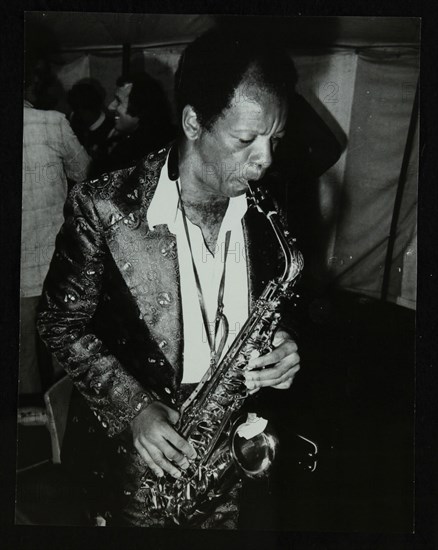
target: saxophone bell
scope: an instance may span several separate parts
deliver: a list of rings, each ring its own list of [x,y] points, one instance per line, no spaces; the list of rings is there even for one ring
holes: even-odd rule
[[[268,475],[275,459],[278,449],[279,441],[277,436],[270,424],[266,419],[260,418],[254,413],[249,413],[245,422],[242,415],[237,419],[231,431],[230,444],[230,450],[236,465],[246,477],[253,478],[261,478]]]

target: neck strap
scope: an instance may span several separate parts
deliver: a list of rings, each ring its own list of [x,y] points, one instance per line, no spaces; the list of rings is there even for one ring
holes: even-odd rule
[[[209,329],[209,323],[201,285],[197,268],[194,259],[187,223],[187,217],[182,199],[179,178],[176,182],[179,196],[179,204],[181,209],[184,227],[191,257],[192,266],[196,284],[199,303],[204,326],[206,332],[208,343],[210,348],[211,362],[216,364],[222,353],[228,334],[228,322],[223,312],[224,306],[223,301],[225,285],[226,263],[231,234],[231,230],[226,232],[225,243],[225,250],[223,264],[223,269],[218,293],[217,306],[214,324],[214,333],[213,338]],[[223,322],[224,328],[222,337],[218,346],[217,339],[221,322]]]

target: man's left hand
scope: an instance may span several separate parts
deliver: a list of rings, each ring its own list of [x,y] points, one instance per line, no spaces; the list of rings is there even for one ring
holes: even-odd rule
[[[247,365],[245,375],[246,385],[250,393],[254,393],[262,387],[272,387],[278,389],[288,389],[291,385],[296,374],[300,368],[300,358],[297,352],[297,345],[287,332],[278,328],[273,339],[273,350],[265,355],[250,360]]]

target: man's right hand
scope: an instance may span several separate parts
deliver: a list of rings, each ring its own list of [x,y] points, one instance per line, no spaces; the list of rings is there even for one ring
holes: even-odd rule
[[[196,452],[192,446],[176,432],[173,426],[178,420],[180,414],[160,401],[156,401],[150,404],[134,418],[131,424],[133,433],[134,445],[146,463],[157,476],[162,476],[165,471],[178,479],[181,475],[180,469],[186,469],[189,465],[188,459],[196,458]]]

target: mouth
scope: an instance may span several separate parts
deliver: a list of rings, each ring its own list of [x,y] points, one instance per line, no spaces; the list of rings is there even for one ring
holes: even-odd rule
[[[258,179],[260,178],[252,178],[250,179],[239,179],[239,183],[246,188],[251,188],[251,185],[257,185]]]
[[[238,181],[238,184],[239,190],[244,191],[248,190],[249,184],[248,180],[239,178],[237,181]]]

